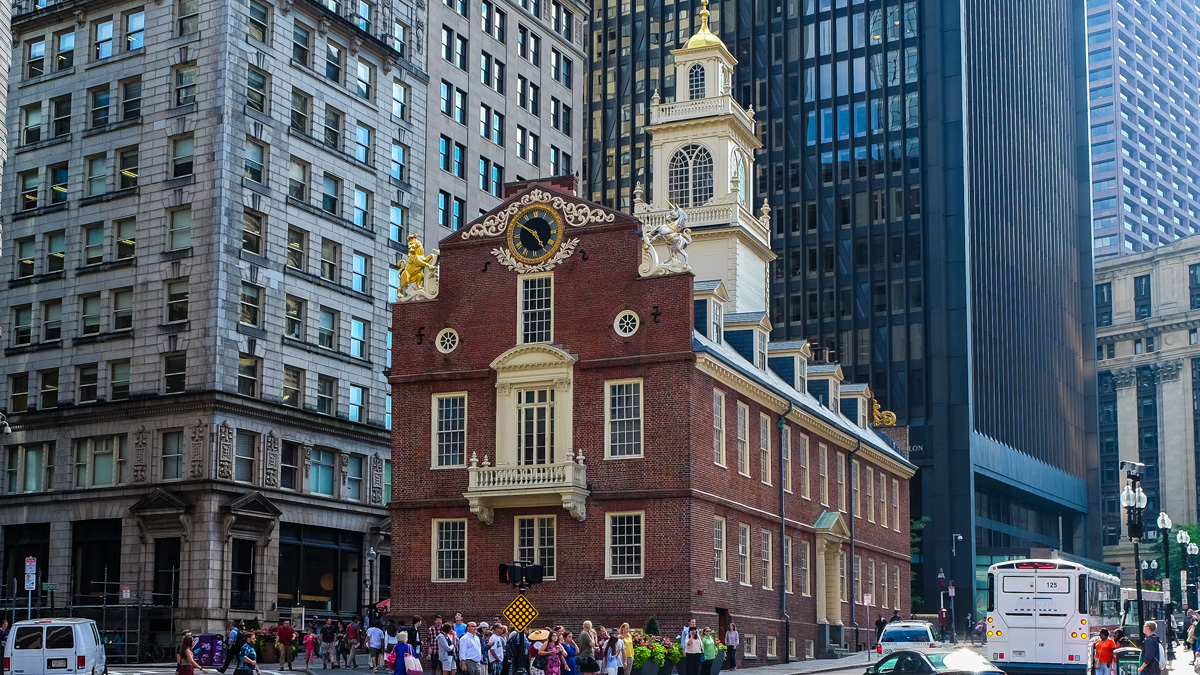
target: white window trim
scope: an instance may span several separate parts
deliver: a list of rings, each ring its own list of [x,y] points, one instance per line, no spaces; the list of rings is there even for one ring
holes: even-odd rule
[[[605,542],[604,555],[605,579],[619,580],[644,578],[646,570],[647,533],[645,511],[623,511],[621,512],[609,512],[605,514]],[[635,515],[639,517],[641,522],[641,573],[634,575],[619,575],[613,574],[611,565],[612,537],[612,517],[625,515]]]
[[[467,583],[469,579],[469,524],[466,518],[452,518],[440,519],[436,518],[431,520],[431,582],[436,583]],[[437,555],[438,551],[438,525],[444,522],[464,522],[464,577],[460,579],[438,579]]]
[[[456,392],[444,392],[431,395],[431,437],[431,469],[435,470],[456,469],[466,468],[468,455],[468,429],[466,423],[469,410],[469,396],[467,391],[460,391]],[[458,465],[450,465],[438,466],[438,404],[440,400],[450,398],[459,398],[463,398],[464,422],[463,463]]]
[[[516,319],[516,333],[518,345],[533,344],[553,344],[555,333],[554,329],[555,305],[557,292],[553,272],[518,274],[517,283],[516,302],[517,306]],[[551,294],[550,311],[550,336],[549,340],[537,342],[524,342],[524,288],[525,280],[547,277],[551,278],[550,290]]]
[[[773,485],[772,468],[772,447],[771,436],[772,426],[770,416],[760,413],[760,479],[763,484],[768,485]]]
[[[757,659],[757,653],[756,634],[747,634],[742,636],[741,636],[743,648],[743,659]]]
[[[645,458],[645,387],[643,378],[628,378],[616,380],[605,380],[604,385],[604,459],[623,460]],[[639,384],[639,404],[638,417],[640,445],[641,450],[638,454],[630,455],[612,455],[611,416],[611,386],[626,384]]]
[[[794,562],[795,553],[794,548],[794,538],[789,535],[785,535],[784,540],[784,560],[780,570],[787,570],[784,574],[784,583],[785,593],[790,594],[794,594],[794,577],[795,575]]]
[[[727,468],[726,440],[727,436],[725,405],[725,393],[718,389],[714,389],[714,407],[716,409],[718,398],[720,402],[719,409],[719,417],[715,409],[713,417],[714,424],[719,418],[721,425],[719,429],[714,427],[714,432],[720,431],[719,436],[720,441],[719,446],[720,461],[714,461],[715,465],[723,468]]]
[[[794,455],[792,447],[792,436],[791,427],[785,424],[783,431],[783,438],[782,457],[784,458],[783,465],[786,469],[781,477],[785,493],[789,494],[793,494],[793,487],[794,479],[792,475],[794,471]]]
[[[767,635],[766,656],[767,659],[777,659],[777,637],[772,635]]]
[[[875,523],[875,512],[876,508],[875,501],[875,475],[873,467],[867,465],[863,486],[865,490],[864,499],[867,505],[867,520],[871,523]]]
[[[714,580],[718,582],[727,583],[728,581],[727,548],[728,532],[726,519],[721,516],[714,516],[714,531],[718,522],[721,524],[721,557],[717,569],[714,570]],[[716,543],[715,530],[714,532],[714,548]],[[714,563],[716,561],[714,556]]]
[[[809,451],[810,449],[808,436],[801,431],[797,436],[799,443],[799,455],[801,459],[800,466],[801,471],[800,484],[800,494],[803,499],[811,501],[811,466],[812,458]],[[793,460],[795,460],[795,453],[793,453]]]
[[[519,521],[525,519],[533,519],[535,522],[535,537],[537,534],[537,520],[543,518],[549,518],[552,523],[552,528],[554,532],[554,565],[555,574],[544,576],[544,581],[552,581],[557,580],[557,572],[559,568],[558,546],[557,519],[556,515],[552,514],[543,513],[541,514],[525,514],[513,517],[513,561],[520,561],[519,552]],[[534,560],[533,562],[540,564],[541,561]],[[538,547],[535,542],[535,552]]]
[[[752,571],[751,567],[752,563],[751,554],[752,549],[750,537],[750,528],[749,524],[743,523],[739,523],[738,539],[739,575],[739,585],[748,587],[752,585]],[[745,564],[745,575],[743,576],[741,572],[741,565],[744,558]],[[743,533],[745,544],[745,552],[742,551]]]
[[[738,474],[750,478],[749,467],[750,463],[749,452],[749,406],[738,400],[737,407],[736,430],[735,428],[738,457]]]
[[[820,505],[827,508],[830,506],[829,473],[829,453],[827,444],[819,443],[818,460],[818,476],[821,483],[819,487],[819,501]]]
[[[894,478],[891,481],[891,500],[892,512],[893,530],[899,532],[900,509],[898,497],[899,489],[899,480]]]
[[[773,534],[770,530],[762,529],[760,532],[760,545],[762,545],[762,550],[760,553],[760,557],[763,564],[762,577],[762,588],[768,590],[773,590],[774,565]]]
[[[811,573],[809,569],[811,558],[811,543],[807,540],[801,539],[801,548],[802,554],[801,559],[802,563],[801,568],[803,572],[803,578],[801,588],[801,595],[805,597],[811,597],[812,593],[811,582]]]

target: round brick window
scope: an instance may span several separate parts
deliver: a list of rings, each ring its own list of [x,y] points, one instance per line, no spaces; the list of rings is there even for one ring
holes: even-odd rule
[[[640,326],[640,318],[636,313],[630,310],[626,310],[617,315],[613,325],[617,334],[623,337],[630,337],[637,331]]]
[[[445,328],[437,334],[435,341],[438,350],[442,353],[447,354],[456,349],[459,343],[459,337],[456,331],[450,328]]]

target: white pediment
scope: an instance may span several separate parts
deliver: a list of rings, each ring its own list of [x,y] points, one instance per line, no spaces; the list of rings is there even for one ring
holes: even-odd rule
[[[531,344],[517,346],[506,351],[496,358],[489,366],[497,372],[514,372],[536,370],[569,368],[577,361],[577,357],[557,347],[547,344]]]

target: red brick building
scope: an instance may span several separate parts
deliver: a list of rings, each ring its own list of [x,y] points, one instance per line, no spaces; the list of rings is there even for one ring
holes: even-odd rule
[[[861,641],[869,642],[875,618],[909,608],[909,479],[915,470],[900,450],[869,427],[871,395],[864,385],[843,384],[837,364],[812,364],[805,343],[770,344],[766,304],[769,216],[752,214],[737,177],[752,175],[753,120],[731,100],[723,71],[733,59],[706,29],[676,54],[676,67],[699,77],[686,100],[655,106],[656,177],[674,176],[649,203],[639,199],[633,215],[607,210],[576,197],[569,181],[511,186],[505,203],[439,243],[436,275],[410,287],[394,318],[393,384],[393,607],[425,615],[458,611],[490,620],[513,598],[513,590],[496,582],[497,564],[525,558],[545,564],[547,581],[527,593],[542,615],[537,624],[641,624],[653,614],[666,634],[677,634],[689,616],[722,632],[731,619],[739,625],[747,665],[807,657],[854,640],[853,618],[862,626]],[[692,239],[687,260],[672,254],[659,226],[678,222],[674,204],[687,214]]]

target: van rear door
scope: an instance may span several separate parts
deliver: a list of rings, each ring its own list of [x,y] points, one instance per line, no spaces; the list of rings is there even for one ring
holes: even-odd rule
[[[47,675],[53,675],[74,674],[77,670],[77,659],[75,629],[75,625],[70,624],[47,625],[45,639],[45,671]]]
[[[45,666],[43,662],[44,629],[41,625],[31,626],[16,626],[15,634],[10,638],[13,642],[12,655],[10,663],[10,672],[16,675],[41,673]]]

